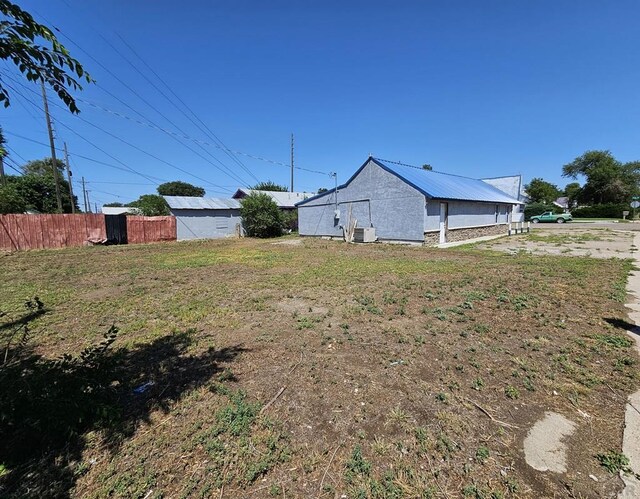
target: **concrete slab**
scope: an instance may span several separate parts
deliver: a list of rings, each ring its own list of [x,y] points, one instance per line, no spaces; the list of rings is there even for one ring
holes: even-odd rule
[[[439,244],[435,247],[442,248],[447,248],[459,246],[463,245],[492,240],[500,238],[506,237],[506,234],[502,234],[498,235],[484,236],[481,237],[460,241]]]
[[[524,253],[538,255],[585,256],[596,258],[634,258],[634,253],[638,253],[638,248],[633,245],[635,232],[630,230],[614,230],[610,228],[585,227],[579,228],[563,224],[558,228],[555,223],[541,227],[537,227],[529,233],[519,234],[480,244],[477,248],[504,251],[511,254]],[[622,226],[635,224],[616,224]]]
[[[526,463],[538,471],[550,471],[556,473],[567,473],[567,445],[564,440],[573,434],[576,428],[576,424],[560,414],[552,412],[546,412],[544,418],[535,423],[524,441],[524,450]]]

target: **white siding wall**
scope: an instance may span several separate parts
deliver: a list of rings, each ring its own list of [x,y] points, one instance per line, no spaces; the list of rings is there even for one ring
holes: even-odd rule
[[[426,201],[425,214],[425,232],[430,231],[439,230],[440,214],[440,200],[430,199]]]
[[[369,162],[348,186],[338,191],[338,208],[340,212],[340,220],[335,220],[334,215],[336,198],[334,191],[298,207],[300,235],[313,236],[343,236],[341,226],[347,226],[351,209],[351,217],[356,219],[359,227],[375,227],[377,237],[384,240],[424,241],[424,207],[425,199],[422,194],[394,175],[382,169],[373,162]]]
[[[177,231],[177,239],[179,240],[220,238],[234,235],[236,232],[236,225],[241,223],[240,211],[235,209],[222,210],[210,210],[206,209],[192,210],[184,210],[172,209],[170,213],[176,217]]]

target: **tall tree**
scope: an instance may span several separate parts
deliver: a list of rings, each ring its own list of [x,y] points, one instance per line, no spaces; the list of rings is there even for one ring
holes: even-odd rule
[[[561,194],[561,192],[555,184],[545,181],[541,178],[533,178],[530,183],[525,185],[525,189],[529,198],[532,203],[540,203],[549,204],[556,200]]]
[[[571,182],[565,186],[564,192],[564,196],[568,197],[568,202],[569,208],[575,207],[578,203],[578,199],[580,195],[582,188],[578,182]]]
[[[58,213],[57,201],[55,191],[55,182],[52,174],[39,175],[34,173],[20,176],[7,176],[7,189],[11,189],[5,193],[5,200],[10,199],[12,204],[5,208],[5,212],[16,213],[21,213],[26,210],[30,210],[41,213]],[[64,180],[60,180],[61,197],[63,213],[71,213],[71,203],[73,203],[78,210],[77,199],[75,195],[72,201],[69,195],[68,183]]]
[[[40,160],[30,161],[21,167],[23,175],[17,176],[5,176],[6,184],[2,194],[2,213],[22,213],[27,210],[43,213],[57,213],[58,209],[51,157]],[[78,210],[77,199],[74,195],[72,200],[69,194],[68,182],[63,177],[64,163],[57,161],[56,172],[61,191],[61,197],[63,213],[70,213],[72,209],[72,202],[74,208]]]
[[[623,203],[629,201],[632,196],[638,192],[638,183],[640,179],[640,162],[621,163],[608,151],[599,151],[595,150],[586,152],[569,163],[563,166],[563,176],[574,179],[582,176],[586,180],[578,196],[580,202],[586,204]]]
[[[144,216],[164,216],[170,214],[169,208],[166,202],[162,196],[153,194],[141,195],[137,200],[130,203],[127,206],[138,208]]]
[[[167,196],[180,196],[203,197],[205,194],[205,189],[182,181],[173,181],[171,182],[164,183],[158,186],[157,191],[160,195]]]
[[[250,188],[254,190],[269,191],[286,192],[289,190],[286,186],[280,185],[275,183],[269,180],[265,182],[260,182],[252,187]]]
[[[0,0],[0,60],[10,60],[29,81],[34,82],[44,81],[56,92],[58,96],[66,105],[72,113],[79,113],[75,100],[69,91],[82,89],[80,81],[93,82],[93,80],[80,63],[70,55],[69,51],[61,44],[49,28],[36,22],[30,14],[7,0]],[[0,79],[0,100],[7,108],[10,104],[10,97],[8,89]]]
[[[39,176],[53,175],[52,160],[51,158],[47,158],[40,160],[33,160],[26,163],[21,168],[23,175],[41,175]],[[56,162],[56,170],[59,180],[64,180],[64,175],[65,165],[61,160],[57,159]]]
[[[26,203],[18,191],[13,183],[8,183],[4,185],[0,184],[0,214],[15,213],[24,213],[27,209]]]

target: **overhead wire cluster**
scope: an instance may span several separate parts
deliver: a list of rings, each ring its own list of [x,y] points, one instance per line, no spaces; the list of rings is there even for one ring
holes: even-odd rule
[[[101,91],[119,103],[139,118],[133,117],[80,97],[76,100],[102,111],[118,117],[161,132],[168,136],[204,161],[218,172],[244,187],[248,187],[247,179],[258,182],[258,178],[237,156],[241,156],[290,169],[291,165],[229,148],[148,63],[120,34],[115,33],[119,40],[150,73],[151,77],[141,70],[139,65],[134,63],[113,43],[106,37],[95,30],[105,43],[201,133],[207,140],[202,140],[192,136],[108,67],[84,49],[60,29],[54,28],[60,36],[67,40],[167,123],[170,126],[162,126],[101,84],[95,84]],[[114,161],[118,165],[72,152],[70,156],[137,175],[151,183],[146,185],[157,185],[165,180],[136,170],[59,119],[55,123]],[[104,134],[153,159],[220,191],[225,192],[226,188],[158,156],[81,116],[74,115],[73,119],[78,120]],[[4,74],[14,85],[6,85],[19,96],[18,103],[33,120],[39,120],[29,108],[33,107],[39,114],[40,106],[27,97],[22,90],[38,95],[36,91],[17,79]],[[7,133],[16,137],[46,146],[44,142],[7,131]],[[327,172],[295,166],[295,169],[321,175],[331,175]],[[212,147],[222,152],[225,156],[224,161],[211,152]],[[53,102],[65,115],[69,113],[65,107]],[[34,12],[52,27],[52,23],[39,13]]]

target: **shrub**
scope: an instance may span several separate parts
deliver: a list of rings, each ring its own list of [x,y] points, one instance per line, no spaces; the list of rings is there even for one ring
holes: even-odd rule
[[[283,229],[286,231],[294,232],[298,230],[298,213],[297,209],[295,209],[290,211],[282,212],[283,224]]]
[[[269,195],[262,193],[251,193],[250,195],[241,200],[241,214],[243,226],[248,236],[263,238],[276,237],[282,235],[283,219],[282,213],[277,205]]]
[[[623,214],[622,211],[632,211],[629,205],[625,204],[601,204],[577,208],[571,211],[573,218],[622,218]]]
[[[28,456],[44,452],[48,447],[68,443],[70,438],[89,428],[95,428],[110,424],[118,415],[115,393],[111,383],[114,379],[114,365],[107,352],[119,332],[114,325],[107,331],[99,344],[85,348],[78,356],[66,354],[54,359],[47,358],[36,353],[30,344],[31,332],[27,323],[47,311],[36,296],[25,303],[27,314],[18,319],[4,319],[5,323],[0,323],[0,340],[3,352],[0,361],[0,454],[0,461],[14,466]]]

